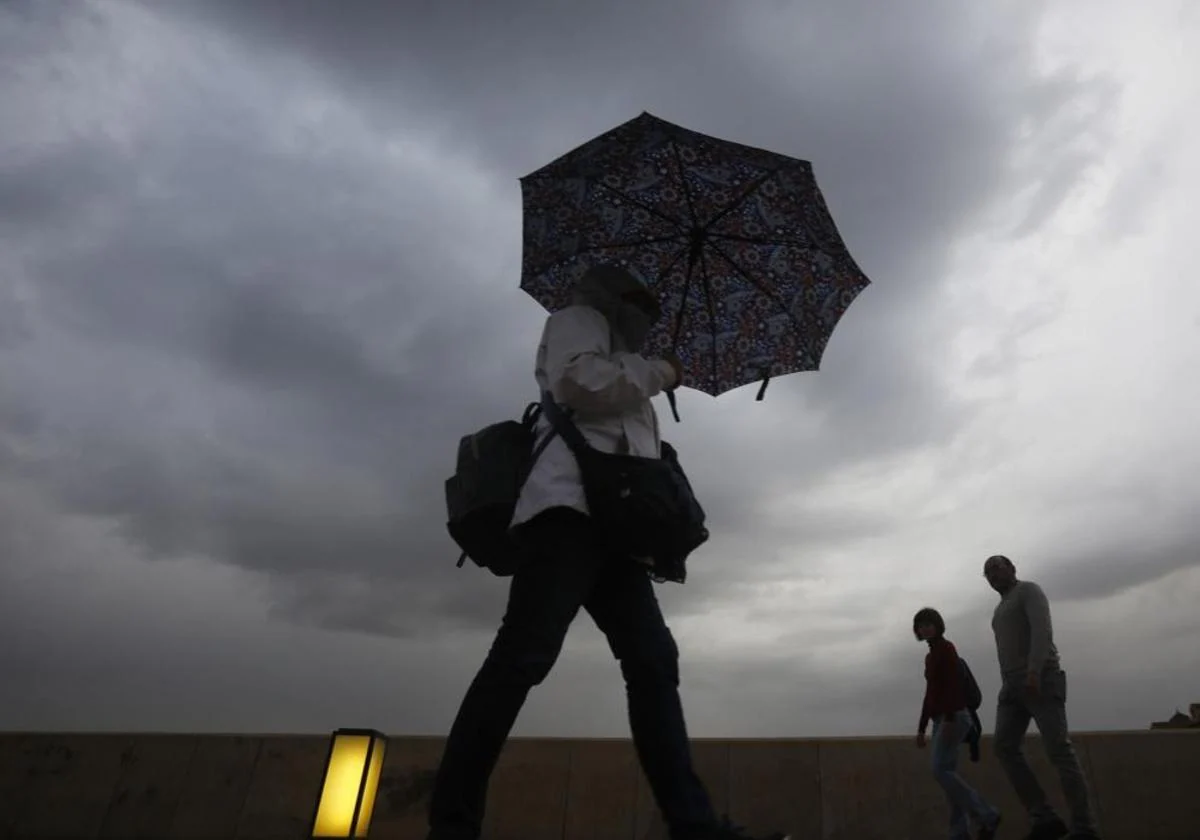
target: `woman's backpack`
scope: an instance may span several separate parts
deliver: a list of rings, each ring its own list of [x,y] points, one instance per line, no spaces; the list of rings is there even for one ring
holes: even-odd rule
[[[966,697],[968,710],[973,711],[977,711],[980,707],[982,703],[982,694],[979,686],[972,673],[970,668],[965,659],[960,656],[958,659],[960,671],[963,680],[964,692]]]
[[[971,720],[971,729],[964,735],[964,740],[969,746],[970,761],[977,763],[980,759],[980,739],[982,735],[982,724],[978,716],[978,710],[982,703],[982,694],[979,686],[966,660],[960,656],[958,660],[960,673],[962,677],[968,712]]]
[[[520,421],[508,420],[488,426],[460,440],[455,474],[445,481],[448,532],[462,551],[457,564],[460,568],[467,558],[498,576],[512,576],[523,559],[523,551],[509,531],[517,500],[534,462],[555,435],[552,431],[534,450],[535,428],[541,409],[537,403],[530,403]]]

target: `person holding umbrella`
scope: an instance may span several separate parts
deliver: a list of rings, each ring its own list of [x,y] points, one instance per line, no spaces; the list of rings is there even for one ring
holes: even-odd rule
[[[770,378],[818,368],[830,336],[849,306],[870,283],[847,250],[828,211],[809,162],[702,134],[644,113],[594,138],[521,179],[524,213],[521,288],[548,311],[534,371],[542,398],[535,459],[515,505],[511,532],[529,551],[514,573],[502,626],[452,725],[432,797],[430,840],[473,840],[480,835],[488,778],[529,690],[546,678],[579,607],[586,609],[604,633],[625,677],[633,744],[673,840],[750,840],[745,832],[717,818],[694,768],[678,688],[678,651],[652,589],[653,580],[684,581],[683,559],[707,537],[702,514],[669,444],[663,441],[651,398],[665,393],[675,413],[674,390],[683,385],[714,396],[757,381],[761,400]],[[604,528],[605,512],[637,508],[618,481],[598,480],[595,467],[625,455],[644,462],[647,491],[639,513],[668,510],[669,528]],[[637,543],[633,550],[612,550],[612,541]],[[659,524],[655,513],[626,522]],[[788,840],[778,831],[760,840]]]
[[[519,496],[513,522],[529,556],[513,575],[505,615],[490,651],[465,696],[449,734],[431,798],[429,840],[475,840],[480,836],[489,777],[530,690],[543,681],[556,661],[568,629],[582,606],[605,635],[624,677],[631,730],[639,761],[673,840],[751,840],[750,835],[715,815],[707,792],[695,772],[679,691],[678,648],[660,610],[647,569],[631,558],[612,552],[605,534],[590,517],[579,466],[565,442],[557,437],[542,449]],[[598,264],[585,271],[575,288],[572,304],[548,316],[537,352],[535,375],[539,388],[575,414],[575,423],[590,445],[602,451],[657,458],[661,444],[658,419],[650,399],[681,384],[681,367],[677,359],[644,357],[638,353],[659,314],[657,300],[635,276],[619,266]],[[539,420],[539,437],[551,434],[549,420]],[[788,835],[776,831],[760,840],[788,840]]]

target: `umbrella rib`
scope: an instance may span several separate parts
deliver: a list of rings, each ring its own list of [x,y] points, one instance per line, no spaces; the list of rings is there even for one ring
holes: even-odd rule
[[[719,364],[717,340],[717,327],[716,314],[711,285],[708,275],[707,265],[703,251],[700,251],[699,258],[707,306],[712,333],[711,373],[713,390],[716,391],[718,384],[718,368]]]
[[[802,330],[803,326],[793,313],[774,293],[745,271],[730,257],[710,241],[707,245],[726,262],[743,278],[776,304],[790,319],[797,328]]]
[[[689,259],[687,272],[681,302],[672,337],[671,352],[676,352],[679,336],[681,332],[688,306],[688,298],[694,275],[695,260]],[[670,263],[660,276],[665,275],[682,257],[685,253],[689,253],[691,249],[686,247],[677,253]]]
[[[651,214],[656,216],[672,225],[682,234],[684,232],[683,227],[676,218],[674,219],[653,207],[638,200],[620,190],[615,189],[605,184],[601,181],[594,181],[595,185],[599,188],[603,189],[640,208]]]
[[[749,185],[735,200],[730,202],[727,206],[715,214],[703,227],[706,232],[715,224],[742,204],[751,195],[760,188],[780,171],[781,167],[776,167],[765,173]]]
[[[734,234],[718,233],[709,231],[704,235],[711,238],[762,245],[790,246],[806,250],[820,250],[811,244],[796,240],[777,239],[764,237],[753,237]]]
[[[697,225],[699,221],[697,217],[690,190],[685,175],[685,169],[677,140],[672,137],[671,144],[673,154],[679,175],[680,183],[688,209],[692,225]]]
[[[672,270],[682,257],[687,251],[687,247],[679,251],[671,260],[659,273],[656,279],[656,284],[666,286],[663,282],[667,274]],[[686,299],[683,304],[686,305]]]

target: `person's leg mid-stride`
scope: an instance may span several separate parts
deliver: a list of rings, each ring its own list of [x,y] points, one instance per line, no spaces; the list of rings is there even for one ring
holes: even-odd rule
[[[968,714],[964,711],[958,713],[953,725],[940,720],[934,723],[931,747],[931,761],[934,778],[945,793],[951,809],[949,827],[951,840],[971,840],[970,823],[972,818],[980,829],[976,837],[988,840],[994,837],[1000,821],[999,811],[987,802],[979,792],[970,786],[957,771],[958,758],[964,735],[972,725]]]
[[[489,778],[517,716],[531,688],[544,680],[555,662],[572,619],[583,605],[603,632],[620,663],[626,686],[630,724],[639,761],[674,840],[751,840],[744,832],[715,818],[707,792],[694,771],[679,692],[678,649],[659,609],[652,582],[643,568],[631,561],[609,555],[589,518],[575,511],[559,508],[540,515],[524,532],[532,556],[513,577],[506,614],[491,650],[466,695],[450,733],[436,780],[430,808],[431,840],[478,840],[482,826]],[[761,840],[788,840],[784,834],[773,834]]]

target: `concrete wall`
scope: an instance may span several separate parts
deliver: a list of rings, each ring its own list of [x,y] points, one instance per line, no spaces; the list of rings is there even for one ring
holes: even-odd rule
[[[327,736],[258,736],[0,733],[0,838],[305,838],[320,783],[327,746]],[[906,739],[696,740],[694,758],[718,808],[754,829],[787,828],[797,840],[914,840],[945,836],[946,807],[927,770],[927,756]],[[515,739],[508,745],[492,782],[485,838],[492,840],[647,840],[666,836],[627,741]],[[1110,840],[1200,840],[1200,731],[1081,734],[1075,740],[1097,799],[1104,836]],[[371,837],[423,840],[427,798],[441,748],[440,738],[394,738],[390,741]],[[963,757],[963,773],[1009,815],[1001,838],[1021,838],[1026,824],[985,743],[983,762],[973,766]],[[1029,749],[1035,770],[1062,807],[1054,777],[1034,736]]]

